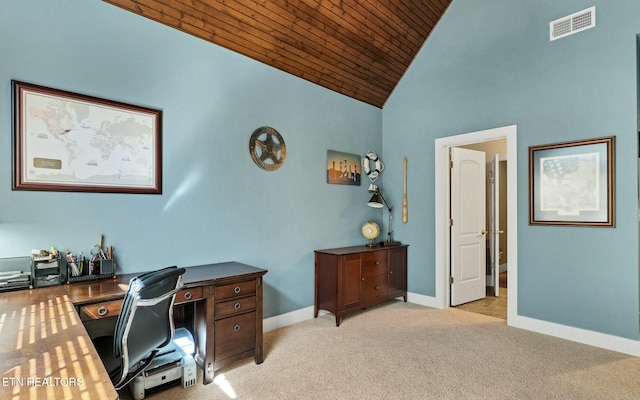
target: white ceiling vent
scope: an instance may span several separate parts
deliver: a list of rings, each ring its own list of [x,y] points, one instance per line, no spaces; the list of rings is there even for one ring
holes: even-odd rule
[[[595,19],[596,15],[595,6],[584,10],[550,22],[550,42],[557,39],[579,32],[591,28],[595,26]]]

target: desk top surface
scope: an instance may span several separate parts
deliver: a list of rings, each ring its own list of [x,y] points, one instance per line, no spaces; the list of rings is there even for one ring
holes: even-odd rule
[[[11,399],[50,398],[118,399],[117,394],[87,333],[73,305],[89,301],[96,302],[123,297],[128,287],[129,280],[138,274],[125,274],[116,278],[92,282],[82,282],[59,286],[0,293],[0,398],[8,394]],[[240,276],[254,277],[265,275],[266,270],[235,262],[187,267],[183,279],[186,288],[215,283],[223,283],[227,279],[234,279]]]
[[[117,394],[87,333],[63,287],[58,286],[4,293],[0,295],[0,397],[14,399],[60,399],[64,398],[117,399]]]
[[[141,273],[135,273],[133,274],[125,274],[112,278],[95,281],[78,282],[65,285],[66,290],[71,302],[77,305],[90,302],[94,303],[122,298],[128,289],[129,280]],[[225,263],[209,264],[196,266],[186,267],[182,280],[185,288],[188,288],[215,283],[221,283],[228,279],[235,279],[240,276],[244,276],[251,277],[264,275],[267,271],[262,269],[236,262],[223,262]]]

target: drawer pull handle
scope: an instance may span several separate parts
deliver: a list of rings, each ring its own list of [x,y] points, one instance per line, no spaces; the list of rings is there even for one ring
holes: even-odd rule
[[[379,265],[380,263],[380,261],[377,261],[376,260],[375,265]]]
[[[240,331],[240,327],[239,325],[235,325],[233,329],[234,329],[234,332],[238,332]]]
[[[104,316],[108,314],[108,310],[105,306],[100,306],[102,307],[98,308],[97,313],[99,316]]]
[[[192,297],[192,293],[189,291],[188,291],[184,293],[184,299],[186,300],[190,300]]]
[[[236,310],[240,310],[241,306],[242,305],[238,302],[237,301],[234,305],[234,307]]]
[[[389,274],[392,275],[393,273],[393,271],[389,271]]]
[[[379,290],[380,288],[380,286],[375,286],[375,290]]]
[[[239,294],[241,292],[241,288],[238,286],[237,286],[234,288],[234,292],[237,294]]]

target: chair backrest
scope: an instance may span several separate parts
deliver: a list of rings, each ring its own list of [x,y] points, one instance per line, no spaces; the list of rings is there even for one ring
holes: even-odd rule
[[[170,343],[174,335],[173,306],[175,295],[182,287],[182,279],[185,269],[173,266],[141,275],[131,279],[115,328],[113,347],[114,357],[120,360],[120,368],[112,373],[111,379],[117,389],[123,387],[145,369],[151,362],[156,353],[157,349]]]

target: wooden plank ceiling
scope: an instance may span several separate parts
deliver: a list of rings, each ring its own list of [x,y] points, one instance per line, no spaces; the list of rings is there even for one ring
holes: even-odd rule
[[[452,0],[103,0],[109,3],[205,40],[350,97],[381,108],[440,18]]]

